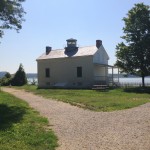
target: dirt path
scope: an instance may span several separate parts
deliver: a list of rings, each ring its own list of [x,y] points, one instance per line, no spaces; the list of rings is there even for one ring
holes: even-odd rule
[[[55,101],[38,96],[31,93],[26,92],[22,90],[18,90],[11,88],[3,88],[3,90],[12,94],[28,102],[30,106],[39,111],[43,116],[47,117],[51,124],[53,125],[52,128],[58,137],[60,146],[56,150],[150,150],[150,103],[148,103],[139,107],[134,108],[127,110],[112,112],[94,112],[86,110],[61,102]]]

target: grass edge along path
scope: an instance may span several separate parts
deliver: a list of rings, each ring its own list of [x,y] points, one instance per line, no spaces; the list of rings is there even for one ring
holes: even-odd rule
[[[49,127],[48,124],[48,120],[45,118],[40,116],[38,112],[31,108],[29,106],[27,103],[17,98],[12,95],[5,92],[0,91],[0,149],[5,150],[34,150],[54,150],[58,146],[57,142],[57,138],[54,133]]]
[[[20,89],[24,89],[29,92],[31,92],[35,94],[40,95],[47,98],[51,98],[55,100],[59,100],[74,105],[95,111],[102,111],[106,112],[119,110],[132,108],[144,104],[148,102],[150,102],[150,88],[145,88],[147,89],[143,91],[139,88],[134,88],[122,89],[122,88],[110,90],[106,92],[102,92],[93,90],[89,90],[65,89],[38,89],[37,86],[27,85],[20,87],[16,87],[14,88]]]

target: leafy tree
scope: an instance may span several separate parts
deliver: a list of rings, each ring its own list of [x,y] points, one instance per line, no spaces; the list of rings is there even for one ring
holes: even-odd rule
[[[20,64],[19,68],[15,74],[13,78],[11,83],[13,84],[11,85],[17,86],[21,86],[27,84],[27,79],[26,74],[23,68],[23,66],[24,65]]]
[[[123,20],[125,23],[125,27],[123,28],[124,34],[125,35],[121,38],[125,40],[125,44],[124,42],[119,43],[116,47],[116,54],[117,60],[115,65],[121,68],[122,72],[131,73],[129,74],[137,75],[142,77],[142,84],[143,88],[145,86],[144,77],[150,75],[150,7],[147,5],[142,4],[144,3],[138,3],[140,4],[135,4],[135,6],[128,12],[127,17],[124,17]]]
[[[7,78],[11,78],[11,74],[8,72],[6,72],[5,77]]]
[[[1,39],[4,33],[4,29],[16,29],[14,30],[18,31],[22,28],[21,23],[22,25],[22,21],[24,21],[23,16],[25,13],[25,12],[21,4],[26,0],[0,0],[0,37]]]
[[[0,79],[0,85],[5,86],[7,86],[11,84],[11,78],[12,80],[11,75],[9,72],[7,72],[4,77]]]

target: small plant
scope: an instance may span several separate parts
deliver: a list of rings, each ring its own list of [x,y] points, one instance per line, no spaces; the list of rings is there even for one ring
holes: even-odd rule
[[[31,85],[36,85],[37,83],[35,79],[33,77],[32,83],[31,81]]]

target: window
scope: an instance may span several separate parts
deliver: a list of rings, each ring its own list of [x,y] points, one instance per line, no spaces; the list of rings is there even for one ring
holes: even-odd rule
[[[82,77],[82,67],[77,67],[77,77]]]
[[[50,70],[51,69],[47,68],[45,70],[45,75],[46,77],[50,77]]]
[[[72,42],[68,42],[68,45],[75,45],[77,43],[73,41]]]

